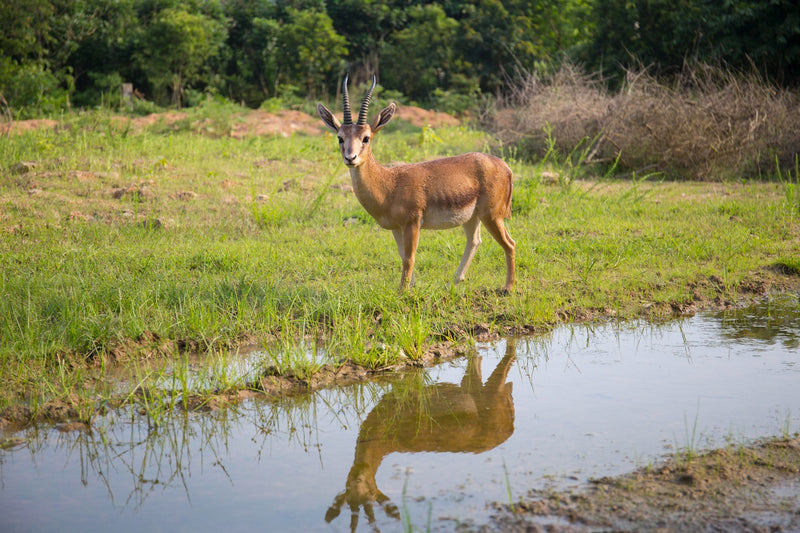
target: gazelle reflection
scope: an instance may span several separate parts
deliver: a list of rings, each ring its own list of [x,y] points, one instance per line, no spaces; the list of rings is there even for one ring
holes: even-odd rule
[[[466,372],[459,385],[445,383],[402,390],[397,386],[382,398],[368,415],[361,426],[356,446],[354,461],[346,481],[345,490],[336,496],[325,517],[329,523],[340,514],[342,506],[347,503],[351,511],[351,531],[356,530],[362,506],[370,524],[375,521],[374,504],[380,505],[388,516],[399,520],[398,508],[377,488],[375,475],[384,457],[394,452],[483,452],[494,448],[508,439],[514,431],[514,410],[512,394],[512,383],[506,383],[508,372],[515,359],[515,342],[508,340],[505,354],[484,385],[481,374],[481,357],[474,355],[469,356]]]

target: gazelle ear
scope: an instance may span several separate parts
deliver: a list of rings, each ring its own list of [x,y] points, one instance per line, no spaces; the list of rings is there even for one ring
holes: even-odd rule
[[[325,125],[337,134],[341,126],[340,123],[329,109],[321,103],[318,103],[317,108],[318,113]]]
[[[393,102],[383,109],[375,119],[371,127],[373,133],[378,131],[388,124],[394,115],[397,107],[395,103]]]

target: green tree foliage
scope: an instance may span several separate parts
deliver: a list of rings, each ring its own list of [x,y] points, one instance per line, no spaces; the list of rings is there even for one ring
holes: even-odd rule
[[[170,7],[160,11],[147,26],[144,32],[140,50],[133,55],[134,59],[142,70],[153,88],[156,100],[163,102],[167,93],[175,106],[180,108],[185,87],[200,81],[209,74],[204,68],[209,60],[220,50],[225,38],[225,27],[218,21],[199,13],[190,13],[182,7]]]
[[[347,58],[353,79],[365,80],[373,73],[381,75],[381,52],[387,44],[387,40],[392,32],[403,27],[407,18],[406,10],[408,2],[388,0],[329,0],[328,11],[338,32],[347,37],[349,44],[349,54]]]
[[[234,100],[256,107],[265,97],[274,96],[276,90],[278,63],[277,45],[281,23],[273,18],[275,4],[270,0],[229,0],[224,5],[226,18],[228,22],[228,35],[224,49],[223,68],[221,73],[225,95]]]
[[[70,105],[71,100],[80,105],[113,104],[121,82],[129,82],[148,99],[163,105],[185,105],[188,96],[214,92],[255,107],[265,99],[291,92],[302,97],[325,97],[336,92],[345,70],[356,84],[377,73],[382,86],[420,102],[458,102],[461,110],[482,93],[502,92],[519,72],[547,72],[555,69],[564,58],[579,63],[591,71],[602,71],[606,79],[619,79],[626,67],[644,65],[661,74],[680,70],[685,61],[719,62],[740,69],[757,67],[766,77],[781,84],[800,83],[800,4],[792,0],[353,0],[5,0],[0,3],[0,93],[18,115],[53,112]]]
[[[458,27],[457,21],[448,17],[440,6],[433,4],[422,6],[413,6],[408,13],[408,22],[406,27],[393,33],[390,44],[385,45],[383,58],[392,68],[383,70],[382,79],[388,85],[401,91],[411,98],[422,99],[431,94],[438,87],[446,88],[450,85],[451,77],[463,71],[455,51],[456,36]]]
[[[50,108],[65,98],[66,94],[62,88],[58,74],[51,70],[49,57],[54,41],[52,34],[52,27],[55,20],[55,7],[48,0],[8,0],[0,4],[0,96],[24,114],[26,108]]]
[[[800,83],[800,4],[792,0],[728,0],[717,2],[701,0],[607,0],[594,2],[591,17],[594,22],[593,34],[585,43],[583,56],[590,68],[604,71],[612,76],[631,66],[642,65],[651,67],[661,74],[681,69],[685,61],[698,61],[724,64],[734,68],[747,70],[754,66],[767,77],[781,83]]]
[[[300,10],[289,7],[286,12],[287,20],[281,27],[278,39],[278,52],[284,60],[281,74],[288,82],[295,81],[300,82],[308,95],[313,96],[325,93],[326,82],[339,73],[343,66],[342,58],[347,55],[346,39],[335,31],[332,21],[326,13],[313,10]]]

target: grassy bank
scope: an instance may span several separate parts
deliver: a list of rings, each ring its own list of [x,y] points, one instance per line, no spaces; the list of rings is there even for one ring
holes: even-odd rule
[[[401,355],[420,358],[428,345],[439,340],[464,340],[477,330],[525,332],[567,320],[593,317],[663,316],[733,302],[777,285],[796,284],[800,268],[800,214],[791,182],[743,182],[689,183],[591,178],[574,181],[574,169],[519,162],[505,154],[515,172],[514,215],[508,226],[517,243],[518,285],[514,295],[501,296],[504,268],[502,249],[486,235],[465,283],[449,285],[465,244],[461,230],[423,233],[417,259],[416,286],[406,294],[398,294],[400,262],[390,233],[381,229],[365,213],[349,189],[349,179],[331,135],[245,136],[237,140],[225,134],[233,125],[223,116],[190,116],[169,124],[163,120],[135,127],[127,121],[103,114],[68,115],[54,128],[24,130],[0,139],[0,408],[20,400],[40,401],[83,387],[82,373],[88,367],[143,358],[222,350],[247,342],[278,340],[296,348],[296,338],[322,337],[330,349],[310,367],[296,355],[277,366],[313,371],[313,365],[349,359],[373,367],[390,363]],[[479,149],[494,150],[494,140],[464,128],[421,129],[398,121],[383,131],[374,150],[382,162],[418,160]]]

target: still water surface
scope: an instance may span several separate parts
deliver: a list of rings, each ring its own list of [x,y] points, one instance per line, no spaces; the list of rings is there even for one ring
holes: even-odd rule
[[[543,336],[478,344],[472,356],[394,381],[331,389],[291,400],[271,401],[256,398],[217,412],[180,414],[153,432],[142,417],[120,410],[97,420],[93,431],[64,433],[42,426],[4,437],[24,437],[25,443],[0,453],[0,531],[206,531],[256,528],[269,531],[401,530],[409,525],[447,532],[461,524],[480,525],[490,520],[492,502],[519,498],[531,488],[579,486],[589,478],[626,472],[688,446],[696,450],[800,430],[800,305],[796,296],[782,296],[744,310],[702,315],[658,325],[648,323],[563,326]]]

